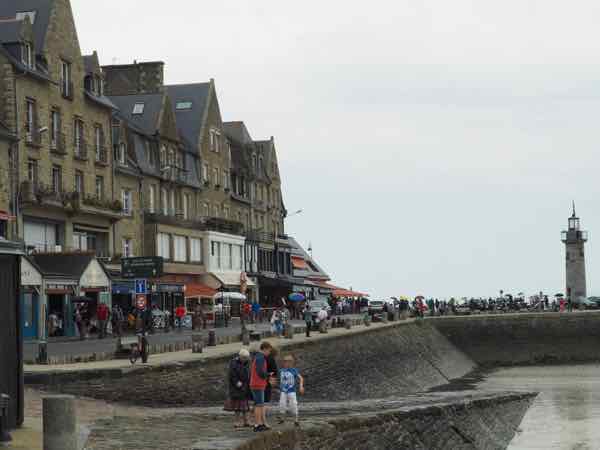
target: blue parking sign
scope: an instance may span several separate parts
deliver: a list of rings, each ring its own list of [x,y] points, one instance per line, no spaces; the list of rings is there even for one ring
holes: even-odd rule
[[[145,279],[136,279],[135,282],[135,293],[138,294],[147,294],[147,280]]]

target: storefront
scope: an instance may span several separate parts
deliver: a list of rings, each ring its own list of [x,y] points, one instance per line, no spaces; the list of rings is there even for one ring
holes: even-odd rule
[[[46,316],[43,300],[41,296],[43,285],[43,278],[39,269],[24,255],[21,259],[21,299],[23,315],[22,318],[22,327],[24,340],[35,340],[45,336],[45,321],[43,320]]]
[[[245,272],[213,272],[203,276],[203,283],[218,292],[232,292],[243,293],[246,295],[247,301],[252,302],[258,299],[257,286],[253,279],[246,276]],[[230,305],[232,317],[240,317],[241,313],[241,302],[238,300],[233,300]]]
[[[33,268],[39,272],[42,278],[38,296],[37,338],[54,337],[73,337],[77,335],[74,319],[75,308],[80,305],[89,324],[93,325],[96,321],[96,311],[99,303],[104,303],[111,307],[111,282],[107,272],[92,254],[39,254],[28,257],[26,268]],[[31,294],[36,290],[29,288]]]

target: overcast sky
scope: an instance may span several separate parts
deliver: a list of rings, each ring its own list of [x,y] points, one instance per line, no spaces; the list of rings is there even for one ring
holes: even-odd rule
[[[596,283],[595,230],[600,230],[599,186],[600,92],[600,2],[589,0],[510,0],[314,1],[275,1],[103,0],[101,7],[86,0],[72,0],[83,52],[98,50],[102,64],[163,59],[168,83],[197,82],[215,78],[224,120],[244,120],[255,140],[275,136],[284,185],[284,199],[289,210],[305,209],[303,214],[288,219],[286,230],[304,244],[312,242],[315,258],[328,271],[334,283],[371,293],[375,297],[419,294],[442,297],[494,295],[498,290],[554,293],[564,290],[564,250],[559,238],[575,198],[583,227],[590,230],[591,240],[587,247],[588,279],[591,292],[600,295],[600,283]]]

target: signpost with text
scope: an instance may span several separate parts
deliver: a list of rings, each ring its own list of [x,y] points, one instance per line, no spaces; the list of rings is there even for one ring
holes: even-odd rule
[[[136,258],[124,258],[120,261],[122,265],[121,270],[123,278],[143,279],[152,278],[157,278],[163,275],[163,257],[138,257]],[[136,291],[137,289],[137,282],[136,284]]]

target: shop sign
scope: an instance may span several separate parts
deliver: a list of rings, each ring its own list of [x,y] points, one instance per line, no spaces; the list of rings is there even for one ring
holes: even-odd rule
[[[49,283],[45,285],[47,291],[64,292],[69,294],[73,294],[74,292],[74,285],[61,284],[55,283]]]
[[[163,257],[138,257],[136,258],[124,258],[120,261],[122,265],[121,270],[123,278],[156,278],[163,275]]]

